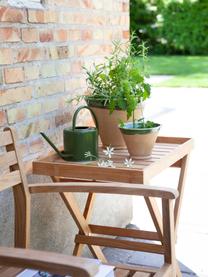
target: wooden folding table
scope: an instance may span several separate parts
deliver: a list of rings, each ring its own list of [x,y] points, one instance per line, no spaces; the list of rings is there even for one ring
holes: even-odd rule
[[[67,162],[61,159],[55,153],[46,157],[33,162],[33,173],[35,174],[51,176],[54,182],[83,180],[88,181],[103,181],[124,182],[138,184],[148,184],[153,177],[170,167],[174,167],[180,170],[179,180],[177,186],[180,196],[176,199],[174,208],[175,232],[177,231],[181,205],[183,196],[184,187],[188,158],[193,145],[193,140],[189,138],[167,137],[158,137],[150,158],[141,160],[137,159],[133,159],[134,163],[132,167],[128,168],[124,166],[123,161],[129,157],[128,150],[115,150],[112,159],[116,168],[111,168],[99,167],[95,161],[84,163]],[[75,246],[73,254],[79,256],[82,252],[84,243],[88,245],[92,253],[95,257],[105,261],[105,258],[99,245],[105,246],[112,246],[113,241],[108,245],[108,241],[103,240],[100,245],[99,239],[88,237],[92,234],[98,234],[139,238],[145,239],[147,234],[148,238],[154,240],[156,234],[152,232],[146,233],[138,230],[130,230],[119,228],[89,224],[95,198],[95,193],[89,193],[85,206],[84,213],[82,214],[76,201],[72,193],[60,193],[65,204],[71,214],[79,229],[79,233],[75,238]],[[154,198],[144,197],[159,237],[162,236],[162,222],[160,212]],[[130,243],[128,246],[121,245],[120,248],[136,250],[136,244]],[[103,149],[100,147],[100,159],[104,158]]]

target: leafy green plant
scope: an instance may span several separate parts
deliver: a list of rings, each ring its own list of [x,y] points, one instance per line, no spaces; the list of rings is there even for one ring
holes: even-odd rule
[[[114,41],[114,48],[112,54],[108,57],[106,57],[104,63],[96,65],[95,64],[91,70],[85,68],[87,76],[87,81],[89,88],[88,95],[86,99],[88,103],[93,105],[96,101],[100,105],[105,106],[110,109],[111,114],[116,109],[120,109],[127,112],[127,118],[130,118],[140,102],[146,99],[150,96],[150,85],[145,81],[146,73],[145,64],[147,56],[147,49],[144,44],[141,44],[138,51],[132,44],[133,36],[127,43],[123,43],[120,41]],[[139,61],[134,58],[134,55],[138,55],[143,58]]]
[[[128,128],[128,125],[131,127],[129,128],[142,129],[150,129],[156,127],[158,124],[152,121],[146,120],[143,118],[142,118],[138,120],[134,120],[132,125],[129,124],[125,125],[125,123],[121,121],[119,125],[122,128],[126,128],[124,127]]]

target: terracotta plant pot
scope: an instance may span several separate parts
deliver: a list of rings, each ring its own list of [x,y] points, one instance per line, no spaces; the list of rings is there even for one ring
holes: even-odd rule
[[[138,125],[138,123],[136,128],[133,128],[133,123],[131,122],[126,122],[123,127],[119,127],[122,134],[127,147],[129,153],[132,158],[141,159],[149,158],[151,156],[152,150],[156,141],[160,127],[160,124],[155,123],[154,127],[150,128],[140,128],[138,127],[142,125]]]
[[[115,110],[112,114],[110,114],[109,109],[105,108],[98,107],[94,107],[90,105],[90,107],[94,113],[97,119],[99,128],[99,134],[104,148],[105,147],[110,146],[115,148],[116,149],[121,149],[126,148],[126,145],[118,126],[121,119],[124,123],[127,120],[126,111],[119,110]],[[135,112],[135,118],[138,118],[137,119],[141,118],[141,109],[138,108]],[[128,119],[132,121],[132,118]]]

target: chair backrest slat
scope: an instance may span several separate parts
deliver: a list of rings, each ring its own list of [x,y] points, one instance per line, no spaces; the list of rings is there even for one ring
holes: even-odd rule
[[[24,172],[24,166],[22,162],[21,158],[19,154],[16,133],[14,129],[8,127],[3,130],[5,131],[0,131],[0,145],[1,149],[0,158],[0,192],[7,189],[12,188],[14,197],[14,224],[15,222],[14,243],[15,247],[25,248],[29,246],[30,224],[30,195],[28,187],[27,180],[26,176]]]
[[[15,186],[21,184],[22,180],[21,181],[20,171],[18,170],[14,171],[13,171],[9,173],[5,174],[1,176],[0,177],[0,192],[4,190]]]
[[[0,155],[0,168],[3,169],[9,168],[11,166],[17,164],[17,159],[15,151],[10,151],[8,152],[4,152],[4,153]]]
[[[4,132],[1,132],[0,139],[0,147],[3,146],[5,146],[13,143],[13,138],[12,140],[11,132],[8,130]]]

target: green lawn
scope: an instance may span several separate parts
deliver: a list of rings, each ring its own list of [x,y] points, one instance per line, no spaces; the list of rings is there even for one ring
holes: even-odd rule
[[[208,87],[208,56],[150,56],[148,60],[148,66],[147,64],[148,71],[150,75],[174,75],[171,79],[155,84],[155,86],[180,87]]]

